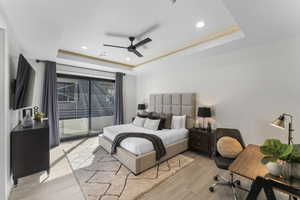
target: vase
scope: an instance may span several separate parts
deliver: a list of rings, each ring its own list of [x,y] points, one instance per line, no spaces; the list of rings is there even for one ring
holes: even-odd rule
[[[38,121],[42,121],[42,116],[35,116],[35,120]]]
[[[279,164],[275,162],[270,162],[266,164],[266,166],[270,174],[274,176],[280,176],[281,174],[281,169]]]
[[[292,177],[297,178],[295,179],[300,179],[300,163],[292,163]]]
[[[285,161],[281,161],[280,164],[281,171],[281,175],[284,179],[289,180],[290,180],[290,179],[292,175],[292,167],[291,163]]]
[[[281,176],[287,180],[290,180],[288,179],[293,178],[300,179],[300,163],[294,163],[286,162],[282,161],[280,165],[281,167]]]
[[[281,165],[280,163],[281,169],[281,175],[284,179],[289,180],[291,179],[292,175],[292,163],[284,161],[281,161]]]
[[[26,114],[23,120],[22,125],[24,128],[31,127],[33,126],[33,121],[31,115],[30,110],[26,110],[26,112],[25,110]]]

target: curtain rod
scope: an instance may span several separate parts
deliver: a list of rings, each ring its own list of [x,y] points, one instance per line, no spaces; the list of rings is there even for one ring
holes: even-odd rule
[[[67,66],[76,68],[85,69],[97,71],[102,72],[115,74],[116,72],[107,71],[103,70],[93,69],[86,68],[72,65],[59,63],[55,63],[57,64]],[[41,60],[37,59],[36,60],[37,63],[41,62],[45,62],[44,63],[48,61],[44,60]],[[123,73],[121,73],[125,76],[127,74]]]

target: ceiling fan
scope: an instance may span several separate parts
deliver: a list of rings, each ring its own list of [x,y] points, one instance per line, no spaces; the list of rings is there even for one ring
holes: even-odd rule
[[[130,52],[134,53],[135,54],[139,57],[143,57],[143,56],[138,50],[137,52],[137,48],[138,48],[152,41],[152,39],[148,38],[145,39],[135,44],[133,44],[133,42],[135,39],[135,37],[129,37],[129,39],[131,43],[128,47],[119,46],[115,45],[103,44],[104,46],[109,47],[119,48],[126,49]]]

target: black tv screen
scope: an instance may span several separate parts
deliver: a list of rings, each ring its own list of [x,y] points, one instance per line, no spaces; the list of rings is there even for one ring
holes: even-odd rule
[[[15,109],[19,109],[27,107],[32,106],[33,92],[34,85],[35,79],[35,72],[34,70],[26,59],[23,55],[20,55],[18,61],[18,67],[16,80],[15,85],[14,104],[13,108]]]

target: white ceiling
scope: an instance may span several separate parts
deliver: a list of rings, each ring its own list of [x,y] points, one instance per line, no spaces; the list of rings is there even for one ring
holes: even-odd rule
[[[300,36],[300,21],[299,23],[300,15],[300,1],[296,0],[291,0],[287,1],[283,0],[253,0],[249,1],[233,0],[223,0],[224,4],[230,12],[243,31],[245,37],[241,40],[234,40],[231,42],[224,45],[220,45],[216,48],[211,48],[201,52],[197,52],[197,56],[200,57],[214,56],[214,55],[226,53],[243,48],[247,48],[252,46],[263,45],[276,42],[282,40],[289,39]]]
[[[102,58],[109,59],[130,64],[137,64],[169,52],[200,40],[206,36],[218,32],[223,31],[236,24],[232,16],[224,6],[221,0],[190,0],[186,1],[180,0],[175,4],[171,4],[169,0],[90,0],[86,1],[78,0],[2,0],[1,5],[8,19],[12,26],[17,37],[28,54],[38,57],[55,58],[57,50],[61,49],[73,51],[94,56],[98,56],[104,52],[108,55]],[[155,27],[149,33],[142,35],[142,38],[150,37],[153,41],[139,50],[145,57],[139,58],[125,49],[119,49],[103,47],[103,43],[113,44],[123,46],[129,46],[129,40],[124,37],[115,37],[110,35],[115,34],[130,36],[134,36],[139,35],[151,27]],[[201,29],[196,29],[195,24],[202,19],[207,25]],[[128,56],[132,59],[129,61],[125,60]],[[89,47],[83,51],[82,46]]]
[[[300,34],[299,20],[300,16],[300,0],[253,0],[249,1],[233,0],[177,0],[176,4],[172,5],[169,0],[90,0],[86,1],[78,0],[0,0],[0,6],[25,54],[33,58],[56,60],[57,50],[62,49],[79,52],[93,56],[97,56],[106,51],[108,55],[102,58],[109,59],[130,64],[137,64],[175,49],[199,40],[210,34],[222,31],[233,25],[239,25],[245,34],[245,39],[226,44],[209,50],[211,54],[225,50],[279,40],[295,36]],[[146,48],[139,49],[146,57],[140,58],[121,49],[103,48],[102,43],[108,43],[127,46],[129,42],[126,38],[109,36],[108,33],[116,33],[120,35],[138,35],[153,25],[157,27],[143,37],[152,37],[153,42],[149,43]],[[203,19],[207,25],[201,29],[195,29],[195,23]],[[87,46],[89,50],[83,51],[80,46]],[[130,57],[132,61],[127,61],[125,57]]]

